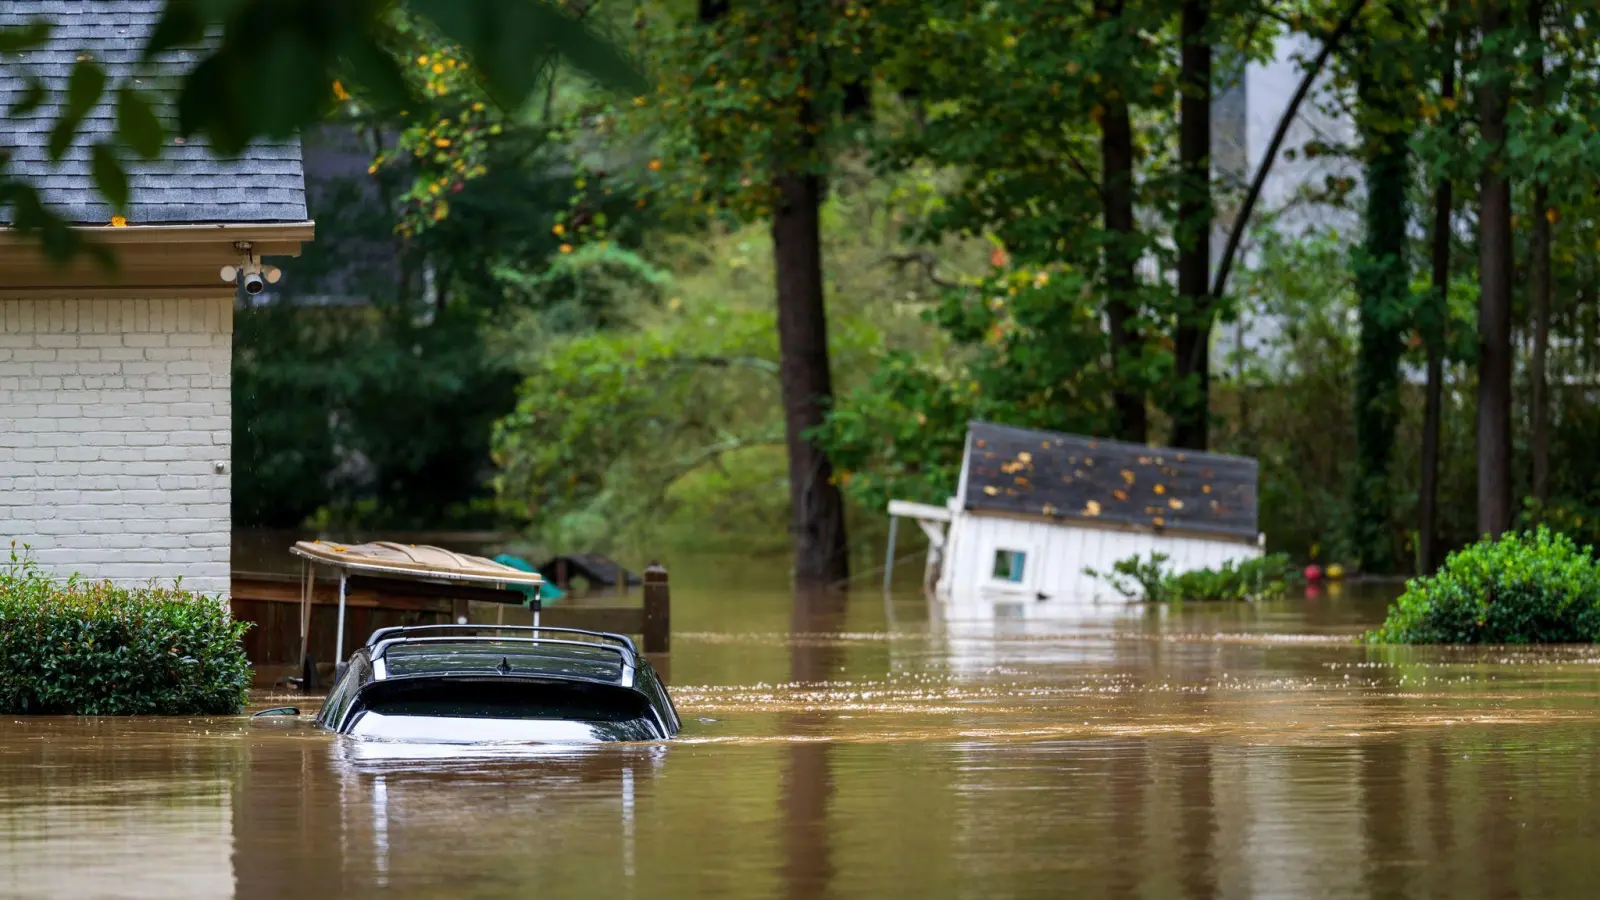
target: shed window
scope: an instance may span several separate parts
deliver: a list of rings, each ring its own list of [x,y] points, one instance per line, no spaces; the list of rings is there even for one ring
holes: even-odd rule
[[[1004,549],[998,549],[995,554],[992,578],[996,580],[1013,583],[1019,583],[1023,581],[1026,558],[1026,552]]]

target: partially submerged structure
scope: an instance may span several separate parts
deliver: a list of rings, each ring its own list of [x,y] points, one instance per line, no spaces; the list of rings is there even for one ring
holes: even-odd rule
[[[925,585],[944,596],[1092,602],[1110,594],[1108,586],[1084,570],[1106,571],[1119,560],[1160,553],[1180,572],[1261,556],[1263,540],[1257,529],[1258,464],[1249,458],[1151,447],[1107,440],[973,422],[969,428],[957,492],[943,507],[892,500],[890,516],[915,520],[930,537],[930,553]]]
[[[246,651],[261,684],[274,684],[286,677],[308,686],[316,684],[323,669],[344,658],[352,636],[399,626],[463,624],[475,618],[492,618],[495,625],[530,625],[640,636],[645,653],[667,653],[670,649],[670,593],[666,569],[654,564],[645,571],[638,604],[599,603],[574,598],[554,609],[543,608],[544,592],[549,589],[540,573],[494,560],[433,546],[380,541],[354,545],[321,540],[296,542],[289,553],[301,563],[298,576],[285,572],[233,572],[230,602],[234,618],[254,624],[244,637]]]
[[[235,287],[220,277],[222,266],[257,265],[262,257],[295,256],[310,238],[299,141],[257,144],[233,159],[217,159],[202,141],[172,138],[157,161],[125,160],[131,189],[131,206],[117,218],[92,187],[90,147],[114,134],[117,112],[112,91],[85,115],[77,141],[59,162],[49,160],[49,133],[68,107],[67,76],[78,59],[92,56],[115,83],[135,77],[169,122],[175,118],[175,87],[196,58],[195,51],[172,51],[144,64],[138,57],[167,4],[160,0],[100,0],[96,2],[11,1],[0,5],[0,29],[20,28],[42,18],[54,26],[48,43],[25,51],[0,55],[0,105],[8,109],[0,149],[8,175],[38,187],[46,204],[70,222],[85,239],[113,250],[120,266],[110,272],[85,257],[64,269],[47,260],[36,244],[10,234],[14,208],[0,208],[0,479],[0,537],[30,544],[34,560],[53,573],[134,583],[182,577],[185,588],[226,595],[230,574],[231,364]],[[29,98],[39,100],[30,113],[16,111]]]

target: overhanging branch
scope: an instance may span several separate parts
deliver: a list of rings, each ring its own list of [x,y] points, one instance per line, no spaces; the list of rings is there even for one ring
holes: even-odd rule
[[[1297,116],[1300,107],[1339,42],[1349,33],[1368,0],[1352,0],[1351,4],[1334,28],[1324,39],[1321,50],[1303,77],[1295,93],[1280,119],[1231,228],[1211,291],[1213,311],[1224,293],[1229,275],[1246,227],[1272,166],[1290,127]]]

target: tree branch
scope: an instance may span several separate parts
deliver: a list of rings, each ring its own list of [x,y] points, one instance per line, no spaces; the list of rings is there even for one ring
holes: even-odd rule
[[[675,356],[662,360],[667,364],[683,366],[701,366],[726,369],[735,367],[750,368],[773,375],[779,374],[779,365],[773,361],[757,357],[730,357],[707,355]]]
[[[1303,77],[1295,93],[1279,121],[1274,133],[1231,228],[1211,291],[1212,301],[1218,301],[1222,298],[1233,263],[1251,214],[1262,190],[1266,179],[1290,127],[1297,116],[1300,107],[1337,45],[1352,29],[1367,0],[1352,0],[1351,4],[1334,28],[1324,39],[1321,50]]]
[[[938,260],[928,251],[911,251],[902,253],[893,253],[885,255],[881,261],[896,264],[901,270],[908,264],[916,263],[921,265],[928,280],[936,286],[943,288],[955,288],[957,284],[939,276],[936,271]]]
[[[1093,177],[1082,161],[1069,148],[1065,148],[1063,152],[1070,164],[1098,195],[1103,203],[1106,195],[1103,185]]]

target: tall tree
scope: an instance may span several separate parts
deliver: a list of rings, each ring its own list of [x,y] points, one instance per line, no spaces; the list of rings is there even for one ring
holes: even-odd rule
[[[1481,138],[1488,151],[1480,175],[1479,226],[1478,391],[1477,452],[1478,533],[1497,537],[1512,525],[1512,371],[1511,300],[1513,253],[1511,187],[1506,147],[1510,104],[1511,70],[1506,61],[1512,48],[1506,47],[1507,8],[1504,0],[1483,0],[1479,8],[1484,60],[1477,101]]]
[[[829,360],[820,235],[821,179],[816,173],[779,169],[773,174],[777,197],[771,225],[775,264],[781,380],[786,429],[795,579],[801,585],[831,584],[848,577],[848,557],[843,502],[827,454],[810,432],[821,425],[833,395]]]
[[[816,47],[790,47],[787,55],[796,62],[797,87],[793,98],[797,145],[793,153],[775,160],[772,174],[775,200],[771,223],[775,267],[781,383],[785,416],[795,580],[801,586],[827,585],[848,578],[848,551],[843,502],[828,456],[811,432],[821,426],[833,395],[829,360],[820,227],[823,186],[818,168],[817,110],[812,99],[823,86],[825,60]],[[789,0],[790,9],[776,17],[795,44],[819,30],[818,16],[829,15],[826,4],[813,0]]]
[[[1104,225],[1107,231],[1105,260],[1107,297],[1106,305],[1113,365],[1120,366],[1138,352],[1138,338],[1131,324],[1136,314],[1138,244],[1134,214],[1135,200],[1134,167],[1136,151],[1128,98],[1121,90],[1106,91],[1099,118],[1102,180],[1101,188]],[[1146,395],[1135,387],[1119,383],[1112,396],[1116,411],[1115,434],[1122,440],[1140,443],[1147,441]],[[1123,0],[1097,0],[1096,15],[1110,28],[1126,31]]]
[[[1547,380],[1547,361],[1550,331],[1551,279],[1551,210],[1548,183],[1542,174],[1535,174],[1530,211],[1531,229],[1529,238],[1530,268],[1529,279],[1530,303],[1533,331],[1529,365],[1531,421],[1530,446],[1532,461],[1532,494],[1541,505],[1549,499],[1550,411]],[[1531,109],[1535,119],[1544,115],[1546,98],[1543,22],[1544,0],[1528,0],[1528,27],[1533,46],[1532,57]]]
[[[1172,443],[1177,447],[1200,450],[1207,449],[1209,409],[1210,265],[1213,212],[1210,179],[1210,157],[1212,137],[1212,52],[1210,28],[1210,0],[1182,0],[1181,12],[1179,163],[1180,174],[1177,231],[1178,318],[1174,343],[1176,374],[1180,384],[1177,404],[1172,411],[1173,427]]]
[[[1438,179],[1434,192],[1431,243],[1431,290],[1420,311],[1420,322],[1427,360],[1418,511],[1418,552],[1419,574],[1431,574],[1438,563],[1437,508],[1440,445],[1443,405],[1443,364],[1452,242],[1452,223],[1454,203],[1452,178],[1446,175]],[[1456,30],[1453,22],[1449,22],[1444,33],[1444,57],[1439,76],[1440,106],[1454,107],[1456,91]]]
[[[828,454],[814,436],[833,401],[820,225],[831,162],[853,138],[853,130],[842,126],[849,116],[866,115],[866,8],[855,2],[836,4],[823,0],[699,0],[692,20],[638,28],[660,78],[656,95],[636,97],[623,118],[632,136],[661,154],[638,177],[642,194],[665,198],[690,227],[703,227],[707,217],[723,223],[767,221],[773,245],[779,367],[787,452],[795,580],[799,586],[832,585],[848,577],[848,551],[843,501]]]
[[[1408,148],[1412,117],[1400,99],[1408,83],[1393,44],[1396,27],[1386,9],[1373,11],[1354,64],[1357,68],[1358,126],[1361,133],[1366,191],[1363,246],[1355,253],[1355,277],[1359,303],[1360,332],[1355,397],[1356,450],[1359,472],[1355,487],[1353,544],[1365,571],[1385,572],[1393,569],[1392,543],[1384,533],[1389,519],[1388,471],[1400,414],[1400,363],[1404,348],[1403,332],[1412,320],[1409,265],[1407,259],[1411,159]]]

